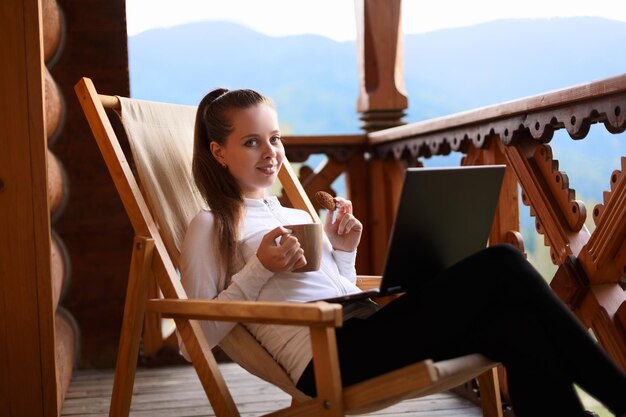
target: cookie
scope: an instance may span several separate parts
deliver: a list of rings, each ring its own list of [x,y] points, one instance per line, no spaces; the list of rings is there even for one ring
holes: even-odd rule
[[[333,197],[328,193],[323,191],[319,191],[315,193],[315,197],[318,203],[324,208],[330,211],[334,211],[336,207],[335,201]]]

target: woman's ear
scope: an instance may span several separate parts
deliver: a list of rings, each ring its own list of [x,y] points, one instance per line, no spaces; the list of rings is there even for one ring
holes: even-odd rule
[[[216,160],[219,163],[223,166],[225,166],[222,147],[215,141],[211,141],[210,144],[210,150],[213,156]]]

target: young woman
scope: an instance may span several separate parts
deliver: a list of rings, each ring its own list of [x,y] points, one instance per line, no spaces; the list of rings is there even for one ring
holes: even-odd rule
[[[488,248],[458,263],[416,290],[411,290],[379,310],[374,303],[360,305],[336,332],[343,385],[349,385],[427,358],[441,360],[471,353],[480,353],[506,367],[512,405],[518,417],[564,416],[579,417],[586,415],[574,388],[575,383],[619,416],[626,415],[626,376],[597,345],[565,305],[557,298],[541,276],[511,245],[501,245]],[[269,192],[285,157],[276,111],[270,101],[255,91],[216,89],[203,98],[197,112],[193,161],[193,175],[199,190],[211,209],[199,213],[190,224],[183,245],[181,260],[182,283],[190,298],[229,300],[250,300],[303,302],[357,292],[355,258],[363,227],[353,215],[351,201],[337,197],[338,209],[326,216],[324,250],[320,270],[312,272],[292,273],[307,262],[297,240],[283,225],[312,221],[306,212],[284,207]],[[294,326],[253,324],[246,327],[287,371],[300,390],[314,397],[315,388],[308,329]],[[210,345],[215,347],[233,327],[233,323],[204,321],[202,326]],[[371,357],[388,358],[385,362],[370,362]],[[383,354],[392,347],[394,354]]]

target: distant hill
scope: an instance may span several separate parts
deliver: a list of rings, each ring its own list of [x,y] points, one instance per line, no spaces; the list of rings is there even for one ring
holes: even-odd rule
[[[222,22],[206,22],[189,24],[172,28],[148,31],[129,38],[129,54],[132,95],[139,98],[168,100],[181,103],[197,103],[208,90],[220,86],[231,88],[254,88],[273,98],[277,105],[282,122],[288,124],[293,132],[302,133],[358,132],[358,117],[355,108],[357,86],[356,75],[356,53],[354,42],[338,42],[319,36],[268,37],[235,24]]]
[[[599,18],[553,18],[549,19],[524,19],[500,20],[478,25],[455,29],[440,30],[419,35],[409,35],[405,37],[405,74],[412,119],[421,119],[510,100],[608,77],[626,72],[626,55],[619,52],[619,47],[626,39],[626,23]],[[431,105],[431,110],[422,110],[418,108],[422,103]]]
[[[255,88],[274,98],[281,111],[281,118],[289,124],[295,133],[351,133],[359,131],[359,122],[354,109],[357,91],[356,42],[337,42],[324,37],[311,35],[276,37],[263,35],[234,23],[209,21],[147,31],[129,38],[131,90],[134,97],[150,99],[163,99],[183,103],[197,103],[205,91],[217,86]],[[620,50],[626,40],[626,23],[599,18],[560,18],[501,20],[473,26],[404,36],[405,76],[410,105],[407,121],[416,121],[586,82],[626,72],[626,55]]]
[[[311,35],[279,37],[266,36],[232,23],[214,21],[188,24],[166,29],[150,30],[129,38],[131,93],[136,98],[194,104],[209,90],[218,86],[233,88],[254,88],[273,98],[277,105],[284,131],[295,134],[358,133],[360,123],[355,108],[357,92],[356,42],[337,42],[324,37]],[[599,18],[560,18],[503,20],[472,26],[404,36],[405,75],[409,104],[406,121],[413,122],[596,80],[626,72],[626,54],[622,51],[626,41],[626,23]],[[575,142],[559,131],[551,143],[563,169],[569,174],[571,185],[582,199],[600,201],[602,190],[608,188],[610,172],[620,168],[619,155],[626,155],[625,135],[609,135],[602,126],[593,128],[589,138]],[[425,164],[438,163],[436,159]]]

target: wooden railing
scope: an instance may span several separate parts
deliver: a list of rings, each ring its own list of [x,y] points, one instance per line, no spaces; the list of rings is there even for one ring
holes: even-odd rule
[[[322,137],[287,137],[287,155],[293,161],[304,161],[309,154],[324,153],[329,158],[317,171],[305,166],[300,170],[305,188],[310,195],[321,189],[333,192],[331,185],[342,173],[346,174],[347,194],[355,203],[355,211],[370,232],[362,240],[357,267],[360,273],[379,273],[385,253],[386,242],[398,196],[402,170],[409,165],[420,165],[424,158],[456,152],[463,153],[462,165],[503,163],[508,166],[490,239],[490,243],[509,242],[524,252],[524,243],[519,228],[519,185],[523,203],[530,206],[530,214],[535,217],[536,229],[549,247],[551,260],[558,267],[549,284],[587,326],[610,355],[622,368],[626,370],[626,298],[622,276],[626,274],[626,177],[621,174],[626,165],[626,158],[621,157],[621,163],[607,180],[611,189],[604,191],[604,201],[590,210],[596,227],[591,233],[585,225],[587,210],[583,202],[575,199],[575,190],[570,188],[567,174],[558,168],[558,163],[549,144],[556,130],[563,129],[574,139],[585,139],[593,123],[602,123],[610,133],[617,134],[626,130],[626,74],[603,80],[432,120],[404,125],[362,135]],[[382,172],[383,178],[372,178]]]

